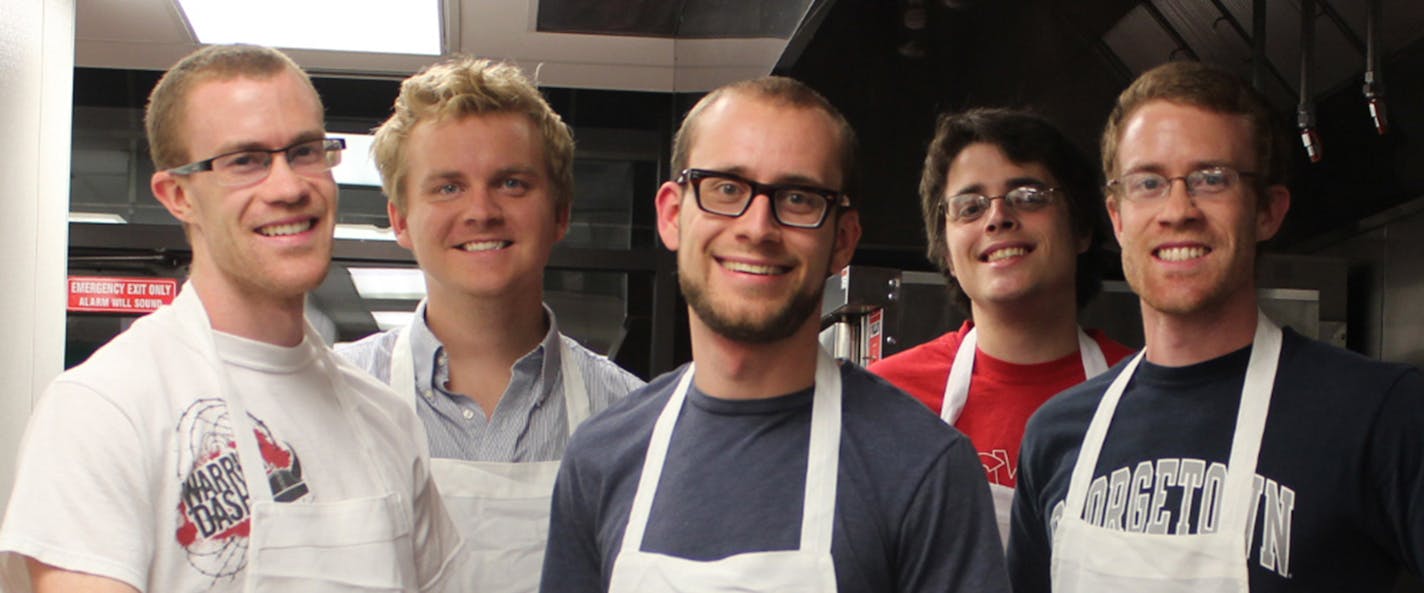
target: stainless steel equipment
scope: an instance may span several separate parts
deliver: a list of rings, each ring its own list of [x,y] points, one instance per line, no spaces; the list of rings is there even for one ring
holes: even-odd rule
[[[823,298],[821,343],[837,357],[864,366],[958,328],[966,317],[949,302],[944,276],[935,273],[853,265],[827,280]],[[1346,284],[1349,269],[1344,259],[1264,254],[1258,261],[1258,293],[1260,306],[1272,319],[1308,337],[1320,339],[1344,348],[1346,341]],[[1079,313],[1083,327],[1097,328],[1130,347],[1139,348],[1144,343],[1139,300],[1124,281],[1105,281],[1102,292]]]

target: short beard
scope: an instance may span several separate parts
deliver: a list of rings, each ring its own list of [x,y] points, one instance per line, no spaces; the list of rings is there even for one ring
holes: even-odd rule
[[[766,344],[787,338],[799,331],[809,317],[818,314],[822,299],[821,291],[816,291],[812,294],[798,292],[782,307],[765,320],[735,320],[722,315],[711,303],[702,287],[688,281],[679,274],[679,283],[684,297],[700,321],[722,337],[739,342],[754,344]]]

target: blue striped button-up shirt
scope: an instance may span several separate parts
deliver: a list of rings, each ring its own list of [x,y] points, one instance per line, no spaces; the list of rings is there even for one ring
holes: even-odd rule
[[[553,311],[544,306],[550,328],[541,343],[513,364],[510,380],[493,413],[488,419],[480,406],[466,396],[448,391],[449,367],[444,348],[425,323],[425,306],[422,302],[409,328],[417,395],[417,412],[426,429],[432,457],[477,461],[530,462],[558,460],[562,457],[569,435],[561,369],[561,340],[574,357],[575,367],[581,370],[593,414],[645,383],[600,354],[588,350],[569,337],[560,334]],[[392,354],[399,330],[388,330],[336,348],[337,353],[389,385]]]

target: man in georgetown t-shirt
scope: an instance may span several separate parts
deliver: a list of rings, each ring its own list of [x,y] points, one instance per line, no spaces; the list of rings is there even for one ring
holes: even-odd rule
[[[1110,193],[1107,204],[1122,251],[1124,274],[1141,300],[1146,343],[1144,354],[1051,400],[1031,419],[1024,438],[1009,550],[1010,571],[1016,591],[1059,593],[1125,591],[1381,592],[1391,590],[1401,568],[1418,573],[1424,547],[1424,379],[1413,367],[1376,362],[1281,329],[1258,310],[1254,277],[1257,243],[1275,235],[1290,205],[1283,171],[1290,149],[1266,101],[1235,76],[1199,63],[1174,62],[1147,72],[1121,94],[1104,133],[1103,157]]]

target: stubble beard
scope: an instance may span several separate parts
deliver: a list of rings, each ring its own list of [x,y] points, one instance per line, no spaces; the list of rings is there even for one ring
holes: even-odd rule
[[[1140,298],[1143,305],[1162,314],[1180,317],[1187,317],[1213,313],[1222,310],[1238,292],[1245,291],[1254,293],[1251,281],[1253,270],[1249,268],[1218,271],[1217,277],[1209,279],[1208,285],[1201,290],[1186,290],[1172,285],[1170,277],[1166,276],[1151,277],[1146,269],[1133,270],[1134,265],[1125,262],[1124,275],[1130,287]]]
[[[700,321],[721,336],[734,341],[755,344],[765,344],[788,338],[801,329],[808,318],[818,313],[822,298],[822,291],[798,292],[769,315],[758,318],[747,317],[737,318],[718,309],[707,294],[705,287],[687,279],[685,275],[679,274],[679,283],[684,297]]]

